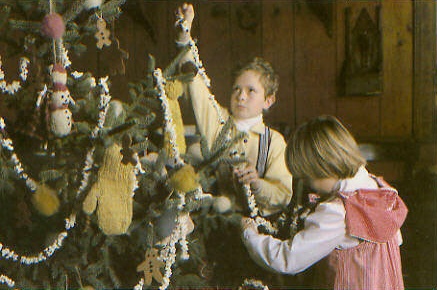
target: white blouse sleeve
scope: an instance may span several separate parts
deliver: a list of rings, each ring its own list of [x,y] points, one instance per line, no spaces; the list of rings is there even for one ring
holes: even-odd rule
[[[337,247],[350,238],[346,236],[345,215],[345,209],[341,200],[337,199],[327,203],[320,203],[313,213],[308,216],[306,220],[304,229],[296,234],[293,240],[280,240],[267,235],[260,234],[252,228],[246,229],[243,233],[243,240],[252,258],[260,265],[272,270],[285,274],[296,274],[306,269],[329,254]]]

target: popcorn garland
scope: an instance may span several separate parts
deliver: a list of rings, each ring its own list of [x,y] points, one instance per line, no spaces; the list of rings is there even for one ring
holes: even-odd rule
[[[96,139],[105,122],[107,112],[109,107],[109,103],[111,99],[109,92],[109,87],[107,83],[109,77],[108,76],[99,79],[99,84],[101,88],[99,107],[99,117],[97,123],[95,127],[91,133],[91,139]],[[93,146],[87,153],[85,161],[85,165],[82,171],[82,179],[81,184],[77,192],[76,196],[78,197],[86,188],[88,184],[90,173],[94,163],[94,158],[95,146]],[[76,71],[72,74],[80,76],[84,74]],[[95,85],[91,83],[91,87],[95,87]]]
[[[144,278],[141,278],[137,285],[136,285],[132,288],[135,290],[142,290],[144,285]]]
[[[64,64],[64,67],[69,67],[71,64],[71,62],[68,56],[68,50],[66,50],[64,45],[62,39],[58,39],[60,40],[57,40],[57,53],[60,57],[60,61]]]
[[[240,290],[242,290],[244,286],[245,287],[249,287],[250,289],[254,288],[256,289],[269,290],[268,286],[266,286],[262,283],[263,282],[258,280],[252,279],[245,279],[243,285],[238,288]]]
[[[57,250],[61,248],[64,240],[68,235],[68,231],[74,228],[76,220],[76,216],[77,215],[73,214],[69,216],[71,217],[65,219],[65,227],[66,231],[59,233],[57,238],[51,245],[47,247],[36,255],[32,256],[19,255],[12,250],[0,243],[0,248],[2,257],[7,260],[11,260],[15,262],[19,262],[25,265],[37,264],[46,260],[52,256]]]
[[[13,288],[15,285],[15,281],[10,278],[7,276],[3,274],[1,274],[0,277],[0,283],[5,284],[10,288]]]
[[[209,89],[211,85],[211,79],[207,76],[206,71],[201,60],[200,61],[199,51],[197,46],[194,40],[190,37],[190,39],[188,43],[189,46],[195,62],[195,64],[198,70],[198,74],[201,75],[204,81],[205,84]],[[213,107],[216,109],[220,123],[224,125],[225,121],[222,115],[220,107],[213,94],[209,93],[209,99],[212,103]],[[182,21],[182,25],[183,29],[187,29],[185,25],[186,21]]]
[[[250,217],[255,220],[256,224],[259,226],[263,226],[268,233],[271,234],[277,234],[278,230],[277,228],[272,225],[270,221],[267,220],[260,216],[259,215],[259,210],[257,206],[255,198],[248,184],[244,184],[243,189],[247,198],[248,204],[250,211]]]
[[[183,165],[184,163],[183,159],[181,158],[176,140],[176,134],[171,112],[170,109],[168,99],[165,92],[165,84],[166,82],[162,75],[162,71],[159,68],[154,71],[153,75],[156,79],[158,91],[158,95],[162,105],[164,116],[164,133],[169,133],[169,141],[171,146],[172,156],[170,157],[174,158],[175,165]]]
[[[0,89],[3,93],[7,93],[11,95],[13,95],[21,89],[21,86],[20,81],[15,80],[13,81],[9,84],[4,80],[5,74],[3,70],[2,69],[2,65],[1,56],[0,58]],[[23,83],[27,80],[28,74],[28,68],[27,68],[30,61],[29,59],[25,57],[21,57],[20,59],[19,76]]]
[[[172,272],[171,266],[172,267],[176,260],[176,245],[178,241],[181,246],[182,250],[181,258],[185,260],[189,258],[187,240],[186,242],[187,233],[183,229],[181,224],[180,215],[179,211],[176,220],[176,226],[173,230],[169,240],[164,247],[160,252],[160,257],[158,258],[165,263],[164,276],[162,285],[158,288],[161,290],[166,289],[169,285]]]
[[[37,188],[37,184],[36,181],[31,178],[28,174],[24,172],[23,165],[14,151],[13,142],[10,138],[6,138],[6,139],[1,136],[0,138],[0,142],[3,148],[4,148],[12,153],[10,158],[12,162],[14,165],[14,170],[17,175],[22,179],[24,180],[28,188],[33,192],[35,192]],[[0,130],[5,133],[5,124],[4,120],[1,116],[0,119]]]

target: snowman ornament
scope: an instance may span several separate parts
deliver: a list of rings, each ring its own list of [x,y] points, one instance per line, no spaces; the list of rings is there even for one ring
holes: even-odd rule
[[[50,98],[49,105],[49,124],[50,130],[54,136],[59,137],[64,137],[70,134],[73,122],[72,115],[71,111],[69,110],[68,105],[73,102],[69,91],[66,85],[67,78],[67,74],[65,68],[60,64],[55,64],[52,69],[53,91]]]

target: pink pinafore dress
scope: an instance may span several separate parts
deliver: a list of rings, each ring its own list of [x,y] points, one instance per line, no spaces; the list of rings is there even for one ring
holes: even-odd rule
[[[358,238],[362,241],[358,246],[346,249],[336,249],[331,255],[331,264],[336,271],[335,289],[346,289],[387,290],[404,289],[400,256],[398,232],[407,215],[407,208],[395,189],[391,187],[381,178],[372,177],[378,182],[379,190],[362,189],[349,193],[340,193],[346,209],[346,217],[345,217],[347,233],[352,236]]]

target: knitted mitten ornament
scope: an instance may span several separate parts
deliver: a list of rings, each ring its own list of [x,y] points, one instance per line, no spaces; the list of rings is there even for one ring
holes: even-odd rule
[[[107,235],[116,235],[125,234],[132,220],[133,204],[133,199],[132,199],[135,181],[134,166],[129,163],[125,165],[121,163],[122,158],[122,154],[120,153],[121,147],[114,143],[111,147],[107,148],[104,155],[103,162],[99,170],[97,181],[92,187],[88,195],[83,203],[83,209],[85,213],[92,214],[97,206],[97,216],[100,229]]]
[[[165,91],[168,99],[169,107],[172,117],[176,135],[176,141],[178,149],[180,154],[185,154],[186,150],[185,136],[184,129],[181,112],[179,104],[178,99],[183,93],[183,86],[181,82],[177,80],[173,81],[168,81],[165,86]],[[164,140],[164,147],[169,156],[172,157],[171,150],[170,137],[168,133],[165,133]]]

